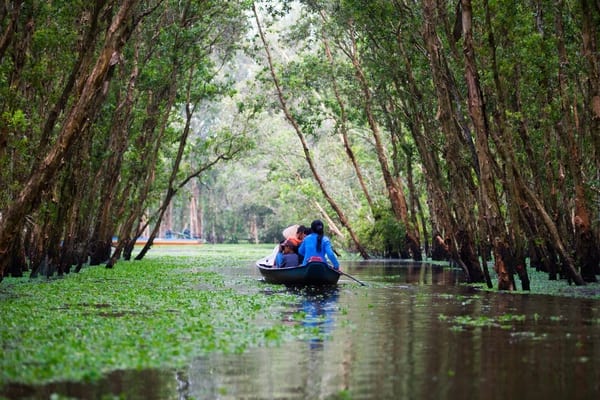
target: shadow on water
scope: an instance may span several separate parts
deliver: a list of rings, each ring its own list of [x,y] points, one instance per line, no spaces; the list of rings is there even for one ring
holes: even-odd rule
[[[464,284],[463,271],[426,263],[369,261],[344,264],[345,270],[367,285],[361,286],[346,277],[334,288],[285,288],[264,284],[266,294],[273,290],[287,290],[298,299],[285,307],[284,321],[306,327],[307,337],[274,347],[251,349],[241,354],[230,355],[214,354],[194,360],[186,369],[178,371],[130,371],[111,374],[97,384],[61,384],[39,387],[12,387],[2,394],[11,398],[49,398],[50,392],[76,398],[99,399],[111,394],[130,399],[452,399],[582,399],[600,399],[600,301],[532,295],[482,292]]]

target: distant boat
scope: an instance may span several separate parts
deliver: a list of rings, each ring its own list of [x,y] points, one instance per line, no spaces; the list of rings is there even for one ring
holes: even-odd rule
[[[172,238],[155,238],[153,241],[153,245],[161,246],[164,245],[200,245],[205,242],[201,239],[194,239]],[[135,243],[137,245],[145,245],[149,238],[138,238]],[[113,245],[117,245],[118,239],[115,238],[113,241]]]

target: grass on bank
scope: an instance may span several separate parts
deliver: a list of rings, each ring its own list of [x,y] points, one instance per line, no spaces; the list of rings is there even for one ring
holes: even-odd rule
[[[60,380],[94,380],[113,370],[164,368],[183,366],[195,357],[212,352],[239,352],[250,346],[266,345],[284,340],[298,327],[281,324],[280,305],[294,300],[291,295],[283,293],[265,295],[252,273],[253,261],[269,253],[273,246],[217,246],[207,245],[194,248],[152,250],[144,261],[118,262],[114,269],[107,269],[102,266],[86,267],[78,274],[73,273],[61,278],[6,278],[0,285],[0,340],[2,347],[0,366],[0,386],[10,382],[37,384]],[[236,276],[224,276],[219,269],[233,267],[243,272]]]

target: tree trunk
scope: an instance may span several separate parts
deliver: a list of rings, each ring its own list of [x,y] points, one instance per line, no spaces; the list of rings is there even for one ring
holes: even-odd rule
[[[562,239],[556,224],[534,191],[524,180],[521,171],[522,167],[515,161],[515,155],[509,135],[503,131],[505,127],[502,116],[504,112],[501,110],[495,114],[500,135],[493,130],[490,131],[502,160],[506,164],[507,174],[510,178],[505,180],[505,186],[513,197],[513,204],[519,206],[521,219],[528,232],[533,235],[533,245],[542,265],[547,269],[551,279],[556,279],[557,268],[556,270],[557,253],[563,261],[563,268],[571,280],[578,284],[583,284],[583,281],[577,272],[572,258],[565,249]],[[535,162],[535,155],[530,145],[526,125],[521,125],[519,132],[527,153],[530,157],[531,171],[537,171],[537,166]],[[493,58],[493,69],[500,107],[505,106],[504,91],[499,83],[497,67]],[[495,45],[492,34],[489,38],[493,57]],[[543,235],[538,227],[538,220],[545,229],[548,235]],[[520,111],[520,99],[518,91],[516,111]],[[541,191],[539,183],[534,181],[534,184],[538,191]],[[488,24],[490,19],[489,10],[486,9]],[[547,181],[554,182],[551,176]],[[550,196],[553,201],[557,196]],[[550,173],[552,168],[545,169]],[[564,179],[559,179],[560,184]]]
[[[109,156],[103,164],[102,177],[97,177],[103,182],[101,188],[102,199],[100,212],[94,234],[97,252],[92,254],[90,265],[97,265],[107,260],[110,256],[112,237],[116,230],[116,225],[121,216],[124,208],[117,205],[117,195],[120,188],[121,173],[124,155],[128,147],[128,139],[132,116],[135,86],[139,72],[138,63],[139,52],[136,44],[134,51],[134,55],[131,61],[132,68],[129,76],[127,89],[118,103],[113,115],[108,143]],[[121,201],[127,201],[124,197]],[[117,210],[122,210],[121,214]]]
[[[86,81],[80,78],[82,71],[87,71],[93,61],[94,52],[102,25],[98,23],[102,15],[106,0],[97,0],[94,4],[90,17],[89,27],[85,33],[81,41],[81,45],[78,49],[78,57],[72,68],[59,99],[54,105],[45,122],[40,143],[40,154],[45,154],[45,150],[49,144],[52,132],[54,129],[58,118],[67,106],[70,98],[75,93],[76,97],[80,95]],[[79,87],[75,86],[79,80]]]
[[[468,108],[477,139],[475,143],[477,156],[479,162],[480,180],[479,196],[480,202],[480,209],[487,228],[487,233],[493,244],[495,268],[498,275],[498,289],[503,290],[514,290],[514,279],[508,266],[506,257],[509,252],[506,234],[495,187],[495,178],[492,167],[494,162],[488,144],[489,131],[484,102],[480,86],[476,63],[472,32],[472,12],[470,0],[462,0],[462,25],[464,38],[465,76],[468,92]]]
[[[334,61],[329,44],[329,42],[324,31],[322,34],[322,39],[324,46],[327,59],[332,70],[331,78],[335,98],[340,108],[340,113],[339,130],[342,137],[345,151],[352,165],[366,200],[367,200],[372,215],[374,211],[374,204],[366,184],[360,167],[351,146],[350,141],[348,136],[346,108],[345,103],[342,99],[339,90],[335,72],[334,71]],[[323,21],[326,22],[326,17],[323,11],[321,11],[321,16]]]
[[[316,168],[306,140],[296,120],[291,113],[283,94],[279,80],[275,71],[272,59],[267,41],[261,26],[255,4],[253,3],[253,12],[266,55],[269,68],[273,82],[276,88],[279,102],[288,122],[292,125],[301,143],[307,163],[325,198],[336,213],[342,224],[348,231],[358,251],[364,259],[369,259],[368,254],[359,241],[357,236],[351,227],[346,216],[327,190],[323,181]]]
[[[557,128],[563,144],[567,150],[567,161],[574,185],[575,208],[574,212],[573,223],[575,238],[575,258],[583,279],[589,282],[597,282],[596,271],[599,260],[599,254],[594,235],[591,229],[591,223],[590,212],[587,206],[587,194],[585,188],[584,179],[581,169],[581,153],[575,135],[582,136],[581,124],[577,114],[573,115],[573,112],[577,113],[577,104],[571,105],[571,100],[568,91],[567,73],[564,68],[569,62],[566,49],[562,19],[563,2],[559,0],[558,5],[559,9],[556,15],[555,26],[558,43],[559,61],[559,74],[558,78],[561,98],[561,113],[562,119]],[[596,136],[600,136],[599,130]]]
[[[0,36],[0,64],[3,61],[5,53],[11,42],[15,32],[17,29],[17,25],[19,17],[22,7],[23,0],[16,0],[11,3],[6,3],[7,8],[10,7],[7,11],[10,15],[10,19],[6,25],[4,31]]]
[[[435,0],[423,0],[423,6],[424,24],[423,33],[438,102],[438,113],[437,118],[445,138],[444,157],[449,166],[449,185],[454,194],[452,203],[455,216],[449,213],[448,218],[452,231],[445,234],[453,258],[463,267],[470,281],[475,282],[482,282],[484,275],[477,259],[472,234],[476,229],[476,220],[472,211],[478,206],[474,201],[476,189],[471,177],[471,166],[476,167],[476,159],[470,164],[465,161],[461,152],[468,145],[464,138],[462,128],[456,123],[459,119],[455,110],[454,101],[456,91],[452,78],[448,75],[450,70],[443,55],[441,42],[434,29],[437,24],[435,16],[436,4]],[[446,193],[441,185],[435,198],[442,203],[449,201],[445,199]]]
[[[440,165],[435,151],[432,152],[431,139],[434,135],[434,129],[429,122],[430,118],[426,117],[421,102],[424,97],[416,82],[412,68],[412,62],[406,52],[400,30],[397,32],[397,42],[406,70],[406,78],[410,95],[406,96],[407,112],[410,116],[406,122],[415,144],[421,162],[425,170],[425,176],[430,202],[431,217],[435,233],[432,238],[432,254],[441,259],[451,259],[450,250],[444,240],[443,232],[456,232],[457,228],[448,205],[448,201],[443,194],[444,186]],[[417,197],[416,203],[423,222],[423,237],[428,238],[424,215]],[[403,85],[395,78],[394,83],[398,92],[402,91]],[[427,238],[425,244],[425,253],[429,254]]]
[[[43,161],[32,174],[15,200],[7,209],[3,216],[2,225],[0,229],[0,280],[7,267],[9,260],[8,254],[12,241],[17,239],[20,234],[21,223],[27,214],[35,209],[40,198],[41,192],[55,181],[57,173],[62,168],[63,159],[79,135],[84,124],[93,118],[99,104],[98,100],[104,96],[103,88],[110,71],[118,61],[120,51],[125,44],[128,38],[133,10],[138,0],[123,0],[107,31],[104,45],[93,68],[84,85],[80,97],[76,99],[66,118],[56,142],[52,147]]]
[[[586,114],[589,119],[588,132],[594,147],[596,168],[599,172],[595,178],[600,180],[600,135],[597,133],[600,132],[600,55],[598,41],[598,22],[600,19],[600,6],[597,1],[589,0],[580,0],[583,20],[582,29],[583,54],[587,61],[587,72],[589,87],[587,97],[589,100],[589,114]]]
[[[135,259],[137,260],[141,260],[151,248],[158,233],[163,218],[173,198],[177,192],[178,188],[175,187],[175,180],[179,171],[179,167],[183,158],[183,154],[187,143],[187,139],[190,133],[190,126],[195,107],[190,107],[190,86],[192,82],[193,75],[190,73],[188,84],[187,100],[185,109],[186,113],[185,127],[179,138],[179,148],[172,167],[167,188],[167,192],[159,209],[155,224],[146,243]]]
[[[392,175],[378,124],[372,108],[372,101],[371,90],[369,86],[358,56],[358,51],[354,36],[351,36],[352,50],[347,53],[351,61],[355,71],[361,90],[364,101],[363,106],[375,145],[375,149],[393,212],[396,218],[404,224],[406,229],[406,243],[411,254],[414,260],[422,260],[419,236],[409,217],[407,202],[399,180]]]

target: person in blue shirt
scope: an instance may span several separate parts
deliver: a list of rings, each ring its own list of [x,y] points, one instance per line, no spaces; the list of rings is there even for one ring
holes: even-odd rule
[[[324,227],[323,222],[319,220],[314,220],[311,225],[311,229],[312,233],[305,237],[299,247],[298,252],[303,259],[302,265],[306,265],[310,261],[312,257],[319,257],[324,262],[328,261],[332,264],[334,269],[339,269],[339,263],[333,250],[331,244],[330,239],[324,235]]]
[[[297,267],[300,263],[300,259],[296,249],[296,247],[292,241],[288,239],[283,243],[282,247],[283,249],[281,253],[281,257],[277,257],[276,265],[278,268],[282,268]]]

